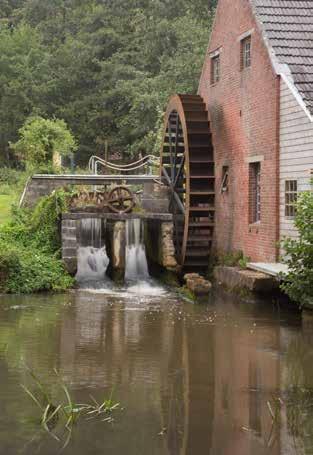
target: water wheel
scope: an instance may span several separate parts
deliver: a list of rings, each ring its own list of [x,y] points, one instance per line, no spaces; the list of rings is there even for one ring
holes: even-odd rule
[[[121,214],[122,213],[127,213],[131,212],[135,205],[134,195],[127,187],[123,186],[116,186],[109,194],[107,203],[109,208],[112,212]]]
[[[161,156],[161,169],[163,180],[169,187],[171,191],[171,199],[170,206],[174,221],[174,238],[178,263],[186,271],[200,271],[206,269],[209,261],[214,225],[214,185],[215,187],[213,149],[207,110],[202,98],[196,95],[175,95],[170,100],[165,117],[165,124]]]

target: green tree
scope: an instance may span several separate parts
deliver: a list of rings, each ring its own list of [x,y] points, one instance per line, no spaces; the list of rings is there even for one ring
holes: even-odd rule
[[[73,132],[79,144],[77,157],[85,163],[90,154],[102,154],[105,140],[109,140],[110,147],[131,154],[154,151],[159,127],[168,97],[176,91],[195,93],[197,87],[209,36],[216,1],[198,0],[175,0],[87,0],[3,0],[4,4],[9,5],[14,22],[14,30],[1,30],[6,41],[0,44],[0,105],[0,131],[5,132],[0,144],[0,151],[7,148],[8,141],[14,142],[19,129],[30,114],[63,118]],[[3,58],[11,64],[6,66],[1,64]],[[19,6],[12,9],[13,1]]]
[[[37,31],[33,29],[28,25],[22,24],[12,31],[7,28],[0,29],[0,159],[10,161],[9,146],[9,142],[17,139],[18,131],[25,121],[25,120],[35,109],[40,110],[39,106],[42,98],[45,92],[45,83],[47,79],[48,69],[46,66],[46,52],[41,43],[40,36]]]
[[[313,191],[308,191],[301,195],[297,204],[297,212],[295,220],[295,225],[299,232],[299,237],[297,240],[287,239],[283,242],[283,247],[286,253],[285,263],[288,265],[289,271],[288,275],[281,288],[296,302],[301,306],[309,306],[313,307]]]
[[[24,126],[19,130],[20,137],[19,141],[12,145],[12,147],[23,161],[29,166],[34,167],[44,165],[48,163],[52,163],[53,154],[57,152],[62,156],[66,156],[77,150],[77,145],[72,134],[63,120],[55,119],[51,120],[40,117],[31,117],[26,122]]]

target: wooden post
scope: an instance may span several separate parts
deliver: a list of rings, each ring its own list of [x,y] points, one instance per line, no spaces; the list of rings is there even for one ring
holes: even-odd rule
[[[104,158],[107,163],[108,159],[109,145],[109,144],[107,139],[105,139],[105,145]],[[106,173],[110,172],[107,169],[106,168]]]

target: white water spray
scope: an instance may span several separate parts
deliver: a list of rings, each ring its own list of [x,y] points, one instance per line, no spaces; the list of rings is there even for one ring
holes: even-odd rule
[[[127,220],[126,225],[126,256],[125,279],[131,281],[146,280],[149,278],[149,274],[144,241],[143,224],[140,219],[136,219],[132,220]]]
[[[107,268],[109,264],[109,260],[103,240],[103,221],[100,219],[93,219],[82,219],[80,227],[80,237],[79,246],[77,254],[77,258],[78,266],[76,278],[78,282],[100,281],[104,281]]]

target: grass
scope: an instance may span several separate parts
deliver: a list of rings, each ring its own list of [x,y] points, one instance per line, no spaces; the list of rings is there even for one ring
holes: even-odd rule
[[[11,194],[0,194],[0,225],[10,220],[11,218],[11,207],[12,203],[14,200],[14,196]]]
[[[62,399],[60,403],[55,396],[54,399],[47,390],[47,388],[27,366],[26,368],[34,385],[34,392],[21,383],[21,386],[28,396],[29,396],[39,409],[40,414],[40,424],[49,435],[60,443],[62,443],[62,451],[68,445],[71,439],[74,427],[81,418],[89,421],[94,419],[103,422],[112,423],[114,420],[112,415],[114,411],[120,409],[120,403],[113,401],[113,389],[108,399],[104,397],[99,401],[90,395],[91,403],[76,403],[73,401],[69,390],[62,380],[58,371],[55,368],[54,372],[56,376],[56,383],[59,389],[65,397],[65,404]],[[60,438],[57,434],[57,426],[61,429],[62,436]],[[63,430],[66,430],[65,434]]]

